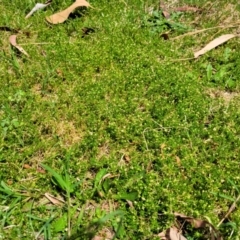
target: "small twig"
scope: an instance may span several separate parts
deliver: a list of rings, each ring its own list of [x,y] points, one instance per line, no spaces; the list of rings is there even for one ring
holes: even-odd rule
[[[226,214],[225,215],[222,220],[218,223],[217,227],[219,227],[229,215],[233,212],[236,207],[237,202],[240,200],[240,194],[233,203]]]
[[[190,36],[201,33],[207,31],[220,28],[234,28],[240,26],[236,24],[238,23],[236,23],[233,25],[224,26],[222,25],[218,26],[204,29],[196,30],[192,32],[189,32],[173,38],[171,38],[171,40],[175,40],[186,36]]]

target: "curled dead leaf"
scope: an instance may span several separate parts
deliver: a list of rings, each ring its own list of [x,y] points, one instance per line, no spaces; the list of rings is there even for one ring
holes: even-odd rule
[[[185,223],[186,222],[190,223],[193,227],[193,228],[197,229],[209,227],[210,231],[209,230],[209,235],[211,235],[211,239],[214,240],[223,240],[220,233],[219,232],[211,223],[206,220],[197,219],[192,217],[187,216],[183,214],[175,212],[174,215],[176,217],[180,220],[182,219]]]
[[[192,217],[187,216],[183,214],[175,212],[174,215],[176,217],[177,217],[181,218],[190,223],[191,223],[194,228],[202,228],[206,227],[206,223],[208,223],[204,220],[196,219]]]
[[[201,55],[202,55],[211,50],[224,43],[233,38],[237,36],[238,35],[232,34],[225,34],[227,35],[223,35],[215,39],[206,45],[205,47],[198,51],[194,53],[194,57],[197,58]]]
[[[167,229],[167,230],[162,232],[159,234],[157,235],[159,236],[161,240],[187,240],[175,226],[170,227],[172,228]]]
[[[17,39],[17,35],[11,35],[9,38],[9,40],[10,44],[20,51],[20,52],[29,57],[28,53],[20,46],[18,45],[16,39]]]
[[[91,7],[91,5],[85,0],[76,0],[74,3],[64,10],[55,14],[51,15],[52,16],[46,17],[46,19],[47,21],[52,24],[57,24],[62,23],[67,20],[69,16],[76,8],[83,7]]]
[[[47,1],[45,4],[39,3],[36,4],[32,9],[25,17],[26,19],[29,18],[32,14],[33,16],[33,13],[37,11],[45,8],[49,5],[50,5],[52,1]]]

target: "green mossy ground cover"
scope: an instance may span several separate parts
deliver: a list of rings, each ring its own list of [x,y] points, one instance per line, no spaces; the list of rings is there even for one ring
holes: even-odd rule
[[[3,1],[0,6],[1,14],[0,25],[19,30],[18,41],[31,57],[26,57],[10,47],[8,39],[12,32],[0,31],[0,223],[0,239],[68,239],[90,239],[96,236],[110,235],[116,239],[158,239],[157,234],[177,223],[173,213],[177,212],[208,221],[220,231],[224,239],[240,239],[240,208],[236,209],[219,225],[230,207],[240,194],[239,154],[240,144],[240,96],[239,39],[235,38],[195,60],[180,60],[193,57],[193,52],[200,49],[216,37],[228,33],[236,33],[238,28],[227,28],[239,20],[237,1],[220,1],[209,4],[205,1],[170,1],[165,4],[171,6],[196,5],[202,8],[202,12],[173,13],[170,20],[164,19],[159,11],[159,1],[126,0],[115,1],[91,0],[91,4],[94,8],[79,12],[60,25],[49,25],[44,18],[68,6],[72,1],[55,1],[43,11],[38,12],[28,19],[23,18],[34,5],[33,1]],[[194,229],[184,224],[183,235],[189,239],[209,239],[208,229]],[[181,34],[220,25],[227,27],[212,29],[199,34],[173,39]],[[45,197],[46,192],[57,198],[56,202]],[[88,35],[81,29],[91,28]],[[160,35],[164,33],[168,36],[168,41]]]

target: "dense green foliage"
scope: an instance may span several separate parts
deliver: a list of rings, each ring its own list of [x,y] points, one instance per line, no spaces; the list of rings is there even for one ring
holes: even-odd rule
[[[164,19],[158,7],[159,1],[127,0],[113,1],[93,0],[89,3],[95,8],[76,12],[66,23],[52,26],[45,22],[45,17],[67,7],[72,1],[54,1],[46,10],[37,12],[29,19],[23,18],[34,5],[33,1],[3,1],[0,7],[1,12],[0,25],[20,30],[17,40],[30,56],[26,57],[10,47],[8,39],[12,32],[1,31],[0,72],[0,239],[67,239],[66,235],[71,235],[71,239],[90,239],[94,234],[115,233],[116,239],[157,239],[157,234],[176,223],[173,213],[178,212],[209,221],[221,232],[225,239],[237,239],[240,235],[240,208],[235,209],[221,225],[217,226],[240,193],[239,155],[240,143],[240,114],[239,103],[240,77],[238,39],[234,39],[195,60],[177,60],[193,57],[193,52],[221,34],[235,32],[237,28],[226,28],[238,20],[238,11],[235,7],[236,1],[219,1],[211,7],[204,1],[180,1],[178,5],[195,4],[204,9],[202,13],[177,13],[169,20]],[[183,233],[189,239],[208,239],[206,231],[193,229],[188,226]],[[189,31],[217,26],[221,23],[226,27],[176,39],[171,39]],[[55,204],[44,197],[46,192],[60,199]],[[170,39],[165,41],[161,36],[164,32]],[[82,28],[92,28],[88,35]],[[151,15],[148,9],[153,9],[155,15]]]

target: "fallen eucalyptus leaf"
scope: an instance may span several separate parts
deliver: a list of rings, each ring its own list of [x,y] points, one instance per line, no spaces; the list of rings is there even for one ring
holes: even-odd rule
[[[62,23],[67,20],[71,12],[72,13],[76,8],[83,7],[91,7],[91,5],[85,0],[76,0],[75,2],[66,9],[62,11],[52,15],[48,17],[46,17],[46,19],[49,23],[56,24]]]
[[[16,41],[17,35],[11,35],[9,38],[9,40],[10,44],[19,50],[20,52],[29,57],[28,53],[20,46],[18,45]]]
[[[225,34],[227,35],[223,35],[215,39],[206,45],[205,47],[198,51],[194,53],[194,57],[197,58],[201,55],[202,55],[211,50],[220,45],[237,36],[238,35],[232,34]]]
[[[34,7],[25,17],[26,19],[30,17],[33,13],[37,11],[45,8],[52,3],[50,2],[52,1],[48,1],[44,4],[40,3],[37,3]]]

